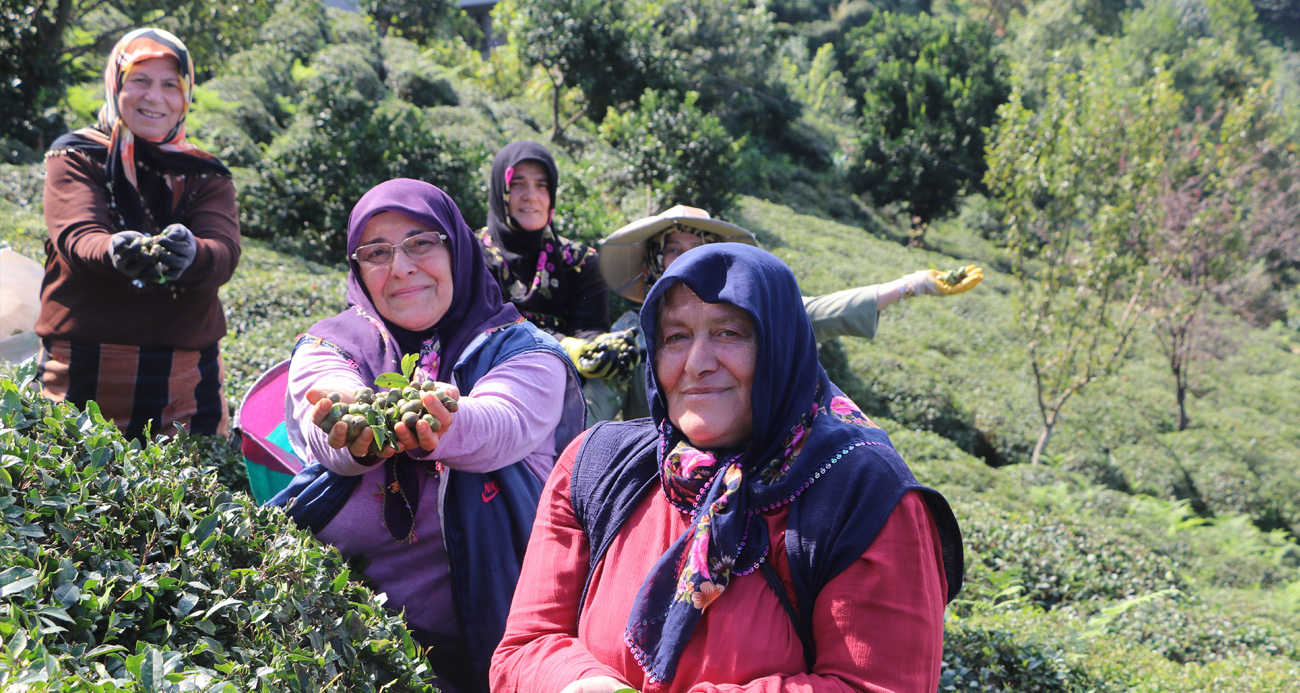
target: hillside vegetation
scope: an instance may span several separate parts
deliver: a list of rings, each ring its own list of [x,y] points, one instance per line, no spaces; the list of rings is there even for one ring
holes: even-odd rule
[[[306,0],[227,4],[170,0],[148,15],[96,6],[62,41],[58,72],[24,53],[48,25],[4,11],[4,69],[47,84],[0,132],[0,244],[42,258],[40,149],[60,130],[90,122],[102,88],[95,75],[118,27],[156,21],[189,38],[201,73],[190,135],[234,168],[245,236],[239,271],[221,293],[230,329],[222,347],[232,408],[262,370],[287,357],[298,333],[343,307],[342,229],[354,200],[375,182],[402,174],[445,186],[474,225],[484,223],[487,162],[498,147],[519,137],[547,142],[561,166],[557,219],[562,232],[593,242],[626,222],[678,202],[699,204],[747,228],[793,268],[806,295],[890,280],[912,270],[981,263],[986,280],[961,297],[908,300],[885,309],[876,340],[838,339],[820,346],[829,374],[888,433],[920,480],[950,499],[965,536],[967,585],[947,613],[942,691],[1300,691],[1300,175],[1300,57],[1294,47],[1300,4],[1238,0],[874,3],[813,0],[598,3],[563,0],[503,3],[494,16],[511,41],[484,58],[472,47],[476,29],[446,3],[365,3],[359,16]],[[31,372],[6,365],[0,387],[0,688],[7,690],[426,690],[436,686],[403,628],[343,560],[248,497],[236,441],[197,439],[130,444],[90,411],[46,404],[21,387]],[[1191,325],[1191,349],[1175,348],[1178,324]],[[3,102],[27,87],[0,78]]]

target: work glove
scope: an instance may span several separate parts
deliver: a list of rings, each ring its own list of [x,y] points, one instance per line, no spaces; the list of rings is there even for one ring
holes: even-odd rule
[[[582,360],[591,349],[594,344],[589,340],[573,337],[564,337],[560,343],[562,348],[565,350],[574,366],[581,372],[582,368],[580,364]]]
[[[641,361],[642,355],[635,339],[640,329],[634,327],[598,335],[592,342],[592,347],[583,358],[592,364],[591,370],[597,371],[596,377],[626,379]]]
[[[147,268],[151,268],[156,260],[146,253],[143,241],[149,237],[139,231],[127,230],[113,234],[110,243],[109,259],[113,267],[130,279],[137,279]]]
[[[630,375],[642,358],[636,343],[637,327],[599,335],[591,340],[567,337],[561,341],[561,345],[569,355],[579,373],[585,378],[594,379],[624,378]]]
[[[927,295],[948,296],[966,292],[981,282],[983,277],[981,268],[972,264],[947,272],[934,269],[921,270],[905,276],[903,280],[906,287],[905,291],[907,296]]]
[[[182,224],[172,224],[166,228],[158,238],[158,242],[165,252],[157,259],[163,267],[161,273],[166,280],[176,280],[193,263],[197,250],[197,241],[192,232]]]
[[[566,337],[561,341],[561,345],[569,356],[579,374],[588,379],[604,379],[612,376],[617,365],[613,353],[604,348],[598,348],[595,340],[589,340],[572,337]]]

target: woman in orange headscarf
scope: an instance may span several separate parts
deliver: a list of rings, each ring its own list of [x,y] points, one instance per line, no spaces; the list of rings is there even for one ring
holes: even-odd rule
[[[183,42],[165,30],[146,28],[130,32],[115,45],[105,70],[106,101],[95,125],[57,138],[46,156],[44,208],[49,234],[37,332],[42,340],[39,375],[46,397],[83,406],[90,400],[129,437],[173,433],[180,423],[192,433],[224,434],[229,415],[222,390],[223,371],[218,343],[227,330],[217,289],[231,278],[241,252],[235,190],[228,170],[214,157],[186,141],[185,121],[193,96],[194,65]]]

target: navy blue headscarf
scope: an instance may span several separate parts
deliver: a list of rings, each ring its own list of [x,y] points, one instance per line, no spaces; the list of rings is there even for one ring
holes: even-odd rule
[[[654,680],[671,680],[681,653],[704,609],[724,592],[731,576],[752,573],[766,557],[771,543],[761,513],[790,503],[838,462],[855,460],[850,451],[866,445],[879,445],[879,431],[828,378],[817,359],[816,344],[794,275],[781,260],[759,248],[737,243],[722,243],[695,248],[673,263],[649,293],[640,314],[648,345],[647,391],[653,419],[660,433],[658,456],[663,490],[669,501],[692,516],[692,526],[661,556],[638,592],[624,637],[635,658]],[[666,401],[655,371],[658,319],[669,289],[680,281],[706,303],[729,303],[745,310],[754,323],[757,352],[751,399],[754,431],[748,443],[735,450],[707,451],[696,450],[668,418]]]

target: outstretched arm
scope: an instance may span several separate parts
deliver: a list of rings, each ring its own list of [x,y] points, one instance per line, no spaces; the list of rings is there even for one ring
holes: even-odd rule
[[[883,284],[858,287],[820,296],[804,297],[804,305],[813,326],[815,338],[819,343],[835,337],[852,336],[873,339],[877,330],[879,311],[901,299],[924,295],[947,296],[966,292],[982,281],[982,269],[972,264],[951,272],[942,272],[933,269],[917,271]]]

